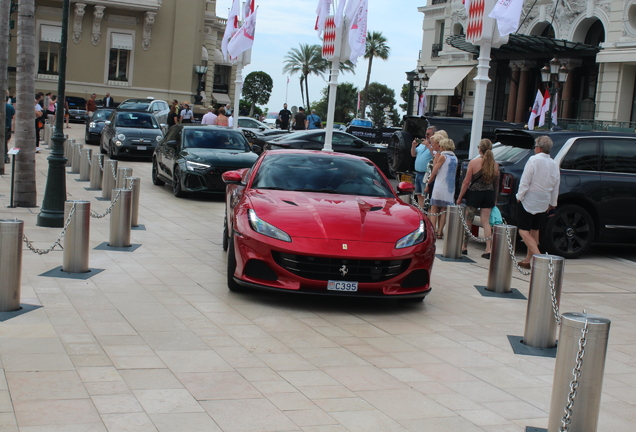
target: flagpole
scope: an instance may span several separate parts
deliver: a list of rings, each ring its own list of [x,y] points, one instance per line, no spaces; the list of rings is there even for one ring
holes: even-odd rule
[[[289,81],[289,77],[288,75],[286,86],[286,90],[285,103],[289,102],[288,101],[288,91]]]
[[[484,42],[480,48],[480,57],[478,58],[477,75],[474,79],[476,83],[475,100],[475,107],[473,114],[469,152],[469,158],[472,159],[478,156],[478,150],[479,142],[482,137],[484,114],[484,109],[488,82],[492,81],[488,76],[490,65],[491,42]]]
[[[329,85],[330,87],[328,102],[327,121],[325,143],[322,150],[330,152],[333,151],[332,145],[333,133],[334,118],[339,71],[339,58],[337,58],[331,62],[331,72]]]
[[[240,96],[242,91],[243,79],[242,75],[243,67],[243,59],[244,53],[239,56],[237,64],[237,68],[235,84],[235,96],[233,112],[234,117],[233,124],[233,129],[238,129],[238,120],[240,105]]]

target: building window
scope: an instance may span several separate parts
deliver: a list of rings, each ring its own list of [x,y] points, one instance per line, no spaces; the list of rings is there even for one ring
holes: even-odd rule
[[[48,25],[40,25],[40,32],[39,55],[38,64],[38,74],[56,75],[58,74],[60,46],[61,40],[61,27]]]
[[[108,81],[115,81],[128,82],[130,74],[130,55],[133,46],[132,39],[132,35],[120,33],[111,33],[111,45],[109,54],[108,77]]]
[[[231,66],[215,65],[213,92],[216,93],[228,94],[231,74]]]

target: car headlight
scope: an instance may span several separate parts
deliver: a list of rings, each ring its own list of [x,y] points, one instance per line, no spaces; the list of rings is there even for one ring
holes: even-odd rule
[[[157,135],[156,137],[156,141],[159,142],[161,141],[162,137],[161,135]]]
[[[425,240],[426,236],[425,224],[423,220],[422,220],[418,229],[407,235],[396,242],[395,248],[397,249],[409,247],[421,243]]]
[[[96,127],[96,123],[95,122],[91,122],[89,125],[90,128],[94,128]]]
[[[117,137],[118,140],[123,141],[126,139],[125,135],[123,134],[118,134]]]
[[[115,142],[115,145],[118,146],[122,146],[123,143],[122,142],[118,140],[118,141]]]
[[[186,161],[186,168],[191,171],[194,170],[201,170],[208,169],[212,166],[211,165],[190,161]]]
[[[291,242],[291,238],[288,234],[272,225],[264,221],[258,217],[253,209],[249,209],[248,214],[250,225],[254,231],[269,237],[287,242]]]

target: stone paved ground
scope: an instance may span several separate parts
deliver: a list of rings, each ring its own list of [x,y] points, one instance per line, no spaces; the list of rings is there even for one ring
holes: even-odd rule
[[[43,306],[0,323],[0,431],[43,432],[225,431],[230,432],[297,431],[313,432],[436,431],[524,431],[526,426],[546,427],[555,359],[513,355],[506,335],[523,335],[526,301],[482,297],[473,286],[487,281],[487,261],[479,258],[481,245],[471,244],[470,253],[475,265],[435,261],[432,294],[421,304],[297,297],[262,293],[235,294],[228,291],[225,282],[226,255],[220,247],[224,205],[222,199],[205,197],[176,199],[168,188],[151,185],[149,163],[124,161],[142,181],[140,220],[147,230],[133,230],[133,243],[142,244],[134,253],[91,250],[90,266],[105,270],[86,281],[38,276],[62,263],[62,251],[42,256],[23,250],[22,303]],[[561,311],[588,311],[612,320],[598,431],[636,431],[636,299],[636,264],[591,254],[583,259],[567,261]],[[24,219],[26,235],[41,248],[50,246],[60,230],[34,226],[39,209],[8,209],[9,175],[0,177],[0,217]],[[68,174],[67,185],[69,199],[89,199],[94,210],[103,212],[108,204],[94,199],[101,193],[84,190],[89,184],[75,181],[79,176]],[[91,249],[108,239],[109,219],[91,220]],[[43,197],[47,150],[37,157],[38,204]],[[515,275],[512,286],[528,296],[528,278]],[[74,124],[70,136],[81,139],[83,128]]]

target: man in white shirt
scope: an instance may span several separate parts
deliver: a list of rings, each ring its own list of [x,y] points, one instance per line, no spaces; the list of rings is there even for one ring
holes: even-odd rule
[[[217,115],[215,114],[215,110],[213,106],[209,106],[207,110],[209,111],[202,117],[201,124],[214,125],[216,124]]]
[[[553,145],[552,140],[547,136],[541,136],[535,140],[534,151],[535,155],[529,158],[524,168],[516,198],[518,202],[517,216],[519,233],[527,247],[528,251],[524,260],[519,263],[520,267],[529,269],[531,261],[533,255],[541,253],[538,246],[539,240],[539,231],[544,224],[548,216],[548,212],[556,208],[559,191],[560,179],[559,165],[550,157],[550,151]]]
[[[228,127],[233,128],[234,124],[234,117],[232,112],[230,112],[228,119]]]

